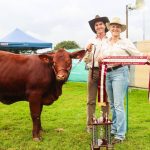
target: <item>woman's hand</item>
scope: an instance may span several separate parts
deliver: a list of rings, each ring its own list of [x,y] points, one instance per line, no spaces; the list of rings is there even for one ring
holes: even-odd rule
[[[102,54],[101,53],[98,57],[98,62],[102,63],[100,62],[102,62],[104,58]]]
[[[147,58],[150,63],[150,53],[147,53]]]
[[[146,52],[148,53],[143,53],[143,56],[147,56],[148,61],[150,61],[150,52]]]

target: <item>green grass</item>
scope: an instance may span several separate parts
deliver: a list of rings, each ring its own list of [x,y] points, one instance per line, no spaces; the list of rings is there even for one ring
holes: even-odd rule
[[[29,111],[28,102],[18,102],[8,106],[9,105],[0,104],[0,150],[90,150],[90,145],[91,139],[90,134],[86,133],[85,126],[86,128],[86,98],[87,96],[86,83],[79,83],[69,82],[63,86],[63,93],[61,97],[54,103],[50,106],[44,106],[42,114],[42,125],[44,129],[43,138],[42,142],[33,142],[31,132],[32,128],[32,124]],[[132,90],[129,94],[129,129],[126,140],[124,143],[115,146],[115,150],[150,150],[150,104],[148,104],[147,95],[147,90]],[[65,130],[58,133],[55,129],[62,128]],[[99,110],[97,106],[97,115]]]

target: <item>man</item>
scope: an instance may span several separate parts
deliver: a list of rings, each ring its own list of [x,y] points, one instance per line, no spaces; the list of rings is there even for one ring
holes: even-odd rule
[[[101,55],[103,47],[104,47],[107,39],[106,34],[106,33],[108,30],[106,27],[106,23],[110,22],[108,21],[110,20],[106,17],[101,17],[97,15],[96,16],[96,17],[88,22],[92,30],[96,35],[96,36],[89,41],[87,47],[86,45],[87,52],[84,58],[84,60],[86,63],[89,69],[88,78],[88,88],[87,107],[87,132],[90,132],[92,128],[92,119],[95,112],[96,102],[97,92],[99,77],[99,73],[98,56]],[[102,107],[103,115],[104,118],[107,110],[108,113],[108,107]]]

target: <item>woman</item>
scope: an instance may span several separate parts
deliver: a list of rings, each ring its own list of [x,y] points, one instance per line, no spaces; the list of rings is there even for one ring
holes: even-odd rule
[[[90,132],[92,128],[92,122],[93,116],[95,112],[96,103],[97,89],[99,77],[98,58],[101,53],[102,53],[101,51],[105,45],[107,40],[106,33],[108,30],[106,27],[106,23],[110,22],[108,21],[110,20],[106,17],[99,17],[97,14],[96,17],[88,22],[92,30],[96,35],[89,41],[87,47],[86,45],[87,52],[84,58],[85,63],[86,62],[89,69],[88,80],[88,90],[87,107],[87,132]],[[108,108],[104,108],[103,106],[103,113]]]
[[[113,145],[114,144],[121,142],[125,139],[126,127],[126,121],[124,107],[124,99],[128,85],[129,81],[129,71],[128,66],[124,65],[118,65],[116,66],[112,65],[108,65],[107,73],[106,78],[106,89],[109,100],[112,113],[112,118],[113,126],[112,124],[111,134],[114,135]],[[120,34],[126,30],[126,25],[122,24],[119,18],[115,16],[110,23],[106,23],[107,28],[108,28],[111,33],[111,37],[107,41],[107,45],[103,51],[103,57],[108,56],[123,56],[134,55],[136,56],[141,55],[143,54],[139,52],[134,45],[130,40],[121,38]],[[99,57],[100,61],[102,61],[102,57]]]

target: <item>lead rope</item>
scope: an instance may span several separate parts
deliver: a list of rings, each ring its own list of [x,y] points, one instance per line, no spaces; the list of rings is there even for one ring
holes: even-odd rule
[[[85,50],[85,52],[84,56],[80,59],[79,60],[72,68],[71,71],[75,69],[80,62],[81,62],[85,55],[88,51],[88,50],[89,49]]]
[[[94,57],[96,49],[95,45],[93,43],[92,45],[93,56],[92,61],[93,61],[92,64],[92,69],[91,67],[92,71],[91,73],[91,77],[93,80],[94,68],[94,60],[95,62]]]
[[[77,66],[82,60],[81,58],[72,68],[71,71],[75,69]]]

